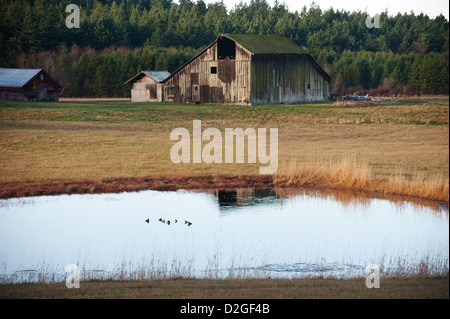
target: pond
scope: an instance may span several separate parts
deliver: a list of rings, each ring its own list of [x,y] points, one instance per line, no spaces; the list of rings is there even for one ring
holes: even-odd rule
[[[232,191],[215,191],[199,192],[181,191],[171,192],[147,191],[113,194],[46,196],[0,200],[0,282],[49,281],[63,281],[66,275],[65,266],[75,263],[80,269],[82,279],[145,279],[175,277],[218,278],[241,277],[271,277],[332,276],[341,277],[364,276],[368,265],[379,264],[385,272],[416,272],[425,269],[430,272],[449,268],[449,223],[448,208],[434,203],[341,192],[335,192],[237,189]]]

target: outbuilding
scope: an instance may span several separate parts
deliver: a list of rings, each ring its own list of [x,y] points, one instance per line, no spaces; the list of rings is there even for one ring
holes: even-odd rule
[[[124,83],[131,85],[131,102],[162,102],[164,98],[164,86],[163,82],[166,78],[170,76],[170,73],[166,71],[142,71]]]
[[[62,87],[46,72],[42,69],[26,69],[4,68],[0,68],[0,99],[16,100],[21,101],[59,101],[59,91]]]

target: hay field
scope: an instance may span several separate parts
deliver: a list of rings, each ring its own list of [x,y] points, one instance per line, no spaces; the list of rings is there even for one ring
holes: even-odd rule
[[[87,179],[137,178],[152,176],[208,176],[213,177],[228,176],[259,175],[260,164],[205,164],[174,164],[170,159],[170,150],[175,143],[169,139],[173,128],[183,127],[192,132],[192,120],[202,119],[202,130],[213,126],[224,132],[224,128],[278,128],[279,159],[278,170],[273,178],[277,185],[356,188],[380,192],[380,188],[367,187],[367,180],[382,179],[381,191],[394,193],[400,188],[403,195],[419,196],[448,201],[449,145],[449,100],[444,98],[404,98],[393,102],[354,103],[340,104],[329,101],[293,105],[243,106],[217,105],[190,105],[171,103],[133,103],[126,101],[65,101],[57,103],[36,103],[0,101],[0,186],[69,179],[81,181]],[[328,177],[344,170],[351,173],[353,177],[344,174],[335,179]],[[359,173],[363,182],[351,180]],[[406,193],[399,184],[408,184]],[[317,179],[319,170],[325,176]],[[432,184],[433,190],[425,189]]]

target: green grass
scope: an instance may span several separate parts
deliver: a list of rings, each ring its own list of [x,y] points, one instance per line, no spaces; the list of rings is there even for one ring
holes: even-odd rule
[[[338,121],[344,119],[346,124],[370,124],[381,123],[431,125],[448,125],[448,100],[440,99],[433,100],[416,100],[396,102],[365,103],[337,106],[333,101],[314,102],[292,105],[267,105],[257,106],[217,105],[213,104],[203,105],[194,105],[171,103],[138,103],[106,101],[67,102],[53,103],[0,101],[0,115],[8,116],[10,112],[28,111],[28,115],[24,119],[44,119],[53,121],[93,122],[116,123],[126,123],[130,121],[159,123],[172,122],[177,122],[184,119],[226,119],[241,122],[251,119],[255,124],[259,123],[285,121],[292,122],[299,117],[306,123],[343,124]]]

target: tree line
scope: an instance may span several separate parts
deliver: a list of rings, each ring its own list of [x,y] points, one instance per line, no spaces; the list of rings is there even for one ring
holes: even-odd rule
[[[392,16],[387,12],[380,12],[380,28],[368,28],[365,23],[367,14],[359,11],[351,12],[331,9],[323,10],[314,4],[294,13],[284,5],[276,2],[272,7],[264,0],[251,0],[228,9],[222,2],[207,4],[202,0],[180,0],[178,4],[170,0],[62,0],[0,0],[0,67],[43,67],[65,87],[64,96],[129,96],[129,88],[122,83],[141,70],[166,70],[172,72],[213,41],[219,33],[244,33],[261,34],[280,33],[291,39],[314,57],[332,77],[332,87],[335,93],[343,94],[369,90],[379,94],[448,94],[449,50],[448,21],[441,15],[435,18],[413,12]],[[79,29],[69,29],[64,25],[67,14],[64,9],[70,2],[79,5],[81,14],[81,24]]]
[[[20,53],[17,58],[17,66],[21,68],[43,68],[64,87],[62,96],[80,97],[89,96],[130,97],[130,87],[124,83],[142,70],[168,70],[172,72],[189,60],[197,53],[197,49],[180,47],[176,48],[159,48],[152,46],[132,49],[124,47],[115,48],[111,47],[100,51],[90,48],[81,48],[74,44],[69,49],[62,44],[57,50],[42,51],[38,53]]]

